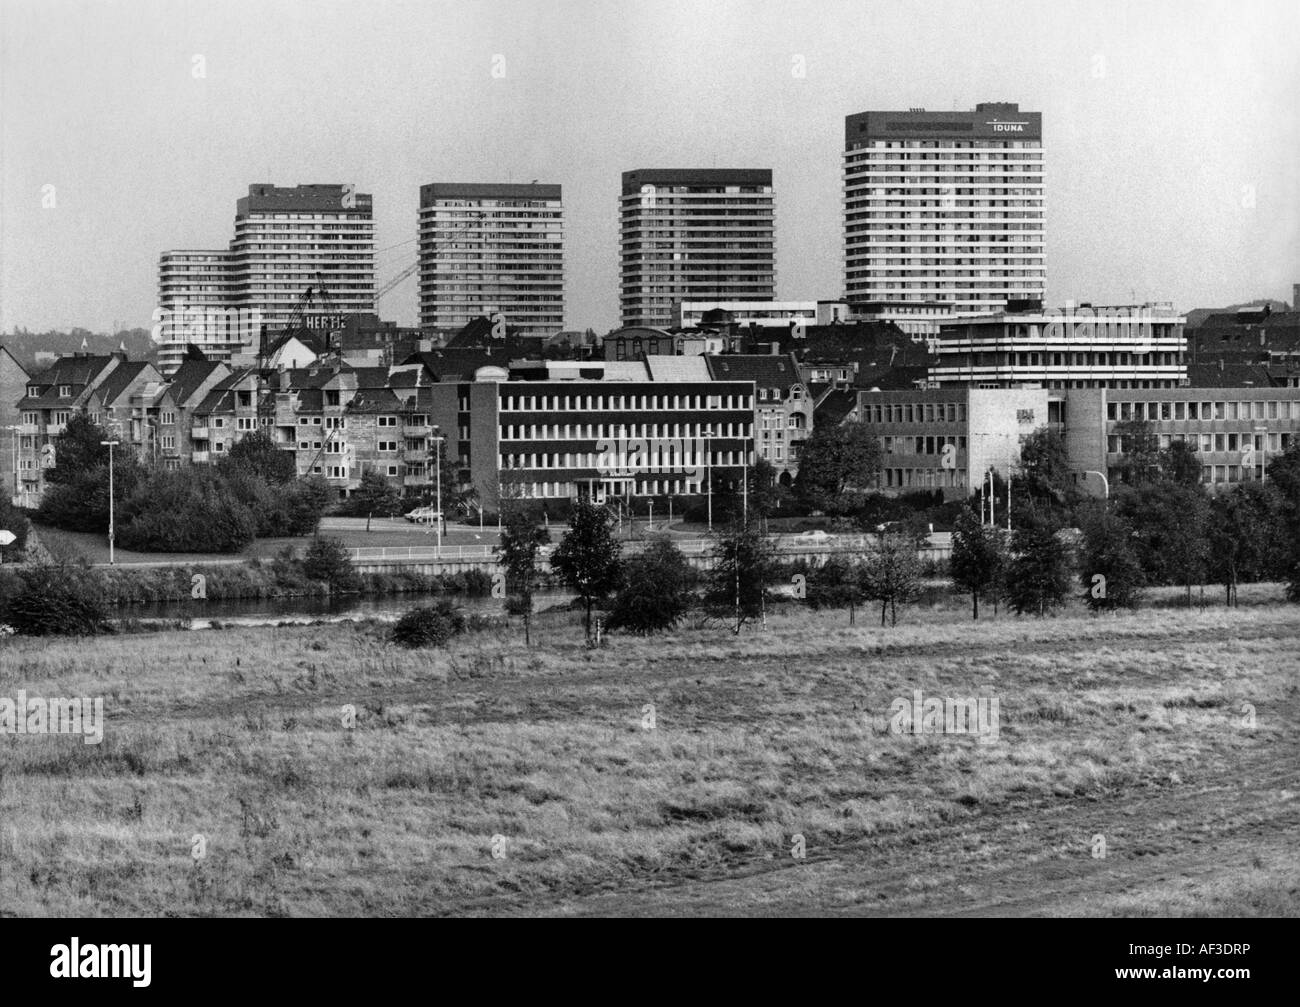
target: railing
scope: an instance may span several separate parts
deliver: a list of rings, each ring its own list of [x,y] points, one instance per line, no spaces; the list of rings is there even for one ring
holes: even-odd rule
[[[382,561],[397,560],[490,560],[496,558],[495,547],[486,545],[445,545],[440,548],[432,545],[428,546],[394,547],[366,547],[352,548],[350,551],[353,561],[378,560]]]
[[[191,438],[198,439],[207,439],[210,437],[209,428],[205,425],[201,426],[193,426],[190,431]]]

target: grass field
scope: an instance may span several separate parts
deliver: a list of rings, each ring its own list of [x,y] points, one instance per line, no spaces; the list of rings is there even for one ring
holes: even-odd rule
[[[440,653],[395,650],[377,626],[341,626],[119,636],[93,642],[0,640],[0,696],[104,696],[107,724],[101,746],[66,737],[0,736],[0,915],[632,914],[1263,915],[1300,914],[1300,607],[1261,603],[1236,611],[1145,610],[1125,617],[968,620],[961,599],[908,613],[896,629],[788,608],[735,637],[723,627],[694,626],[651,641],[616,637],[590,650],[571,615],[542,619],[530,651],[515,632],[471,634]],[[990,745],[968,736],[904,736],[879,731],[879,717],[918,688],[927,696],[998,698],[1001,733]],[[344,728],[341,707],[356,707],[355,728]],[[191,856],[195,835],[207,845],[201,860]],[[791,856],[800,835],[807,855]]]

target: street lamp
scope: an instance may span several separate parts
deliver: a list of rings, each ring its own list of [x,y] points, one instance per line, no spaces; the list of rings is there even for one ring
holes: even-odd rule
[[[20,429],[19,425],[10,425],[3,428],[11,432],[11,458],[13,477],[13,495],[10,501],[17,506],[19,500],[20,488],[18,469],[18,438]]]
[[[115,516],[113,448],[120,443],[116,440],[100,441],[102,446],[107,446],[109,450],[110,524],[109,529],[110,565],[115,565]]]
[[[1094,470],[1085,470],[1083,475],[1093,474],[1102,479],[1104,488],[1104,499],[1108,500],[1109,494],[1109,483],[1106,474],[1100,471]]]
[[[441,476],[441,446],[446,438],[442,435],[430,435],[430,440],[435,444],[436,507],[436,511],[432,519],[437,522],[436,555],[440,558],[442,531]]]
[[[713,435],[713,427],[708,427],[703,432],[706,450],[706,480],[707,514],[708,530],[712,532],[712,495],[711,488],[712,484],[711,467],[711,439]]]

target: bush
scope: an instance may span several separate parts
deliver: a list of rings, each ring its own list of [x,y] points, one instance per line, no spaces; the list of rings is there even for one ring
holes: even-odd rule
[[[3,619],[16,633],[33,636],[62,635],[94,635],[108,630],[103,591],[94,572],[84,567],[47,564],[40,564],[21,571],[16,591],[6,601]]]
[[[8,499],[0,499],[0,529],[7,530],[14,534],[16,540],[7,546],[0,547],[0,558],[7,560],[21,559],[25,551],[30,522],[21,510],[13,505]]]
[[[349,590],[355,587],[358,581],[348,550],[340,539],[329,537],[319,537],[314,539],[304,558],[302,568],[305,575],[312,580],[324,582],[328,585],[331,594]]]
[[[255,516],[249,507],[240,501],[223,478],[209,469],[156,470],[121,506],[118,521],[118,543],[124,548],[142,551],[182,552],[239,552],[254,540],[257,527]]]
[[[624,582],[613,603],[609,625],[611,629],[625,629],[640,636],[672,628],[687,611],[693,599],[692,589],[697,578],[679,549],[666,537],[656,537],[641,554],[635,556],[626,563]]]
[[[448,601],[442,600],[431,606],[416,608],[404,614],[395,625],[393,632],[393,642],[408,648],[443,646],[454,636],[464,632],[466,624],[465,615]]]

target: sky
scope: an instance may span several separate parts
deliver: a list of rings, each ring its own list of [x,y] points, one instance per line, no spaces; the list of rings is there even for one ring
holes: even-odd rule
[[[564,185],[567,327],[605,331],[618,324],[618,197],[621,172],[642,167],[770,167],[774,171],[778,299],[832,299],[842,295],[841,177],[844,115],[872,109],[971,109],[980,101],[1012,101],[1043,114],[1048,303],[1168,300],[1183,310],[1269,296],[1288,301],[1300,274],[1300,3],[1103,0],[1080,2],[837,2],[833,0],[591,0],[411,2],[400,0],[0,0],[0,332],[80,326],[97,331],[148,325],[156,302],[158,255],[169,248],[224,248],[232,237],[235,202],[251,184],[351,183],[374,195],[379,285],[414,260],[419,185],[434,181],[550,182]],[[416,279],[411,277],[379,303],[382,317],[416,323]]]

